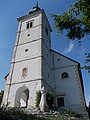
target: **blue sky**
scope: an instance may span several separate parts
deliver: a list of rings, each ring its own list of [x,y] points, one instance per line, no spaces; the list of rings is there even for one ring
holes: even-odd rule
[[[36,0],[0,0],[0,88],[1,90],[4,89],[5,82],[4,77],[9,71],[11,58],[12,57],[13,47],[15,42],[17,29],[18,25],[17,19],[18,17],[26,15],[31,8],[36,5]],[[64,34],[60,34],[60,36],[54,28],[53,21],[50,15],[50,13],[62,14],[62,13],[67,11],[67,10],[76,0],[37,0],[39,4],[40,8],[42,8],[44,9],[47,16],[51,25],[53,31],[51,34],[52,45],[52,49],[53,49],[75,60],[81,63],[81,66],[85,65],[84,64],[85,54],[86,52],[90,52],[90,43],[89,36],[85,37],[82,41],[82,45],[80,47],[77,40],[73,41],[67,39]],[[90,73],[86,73],[88,72],[84,70],[82,70],[83,80],[85,90],[85,94],[87,105],[90,100]]]

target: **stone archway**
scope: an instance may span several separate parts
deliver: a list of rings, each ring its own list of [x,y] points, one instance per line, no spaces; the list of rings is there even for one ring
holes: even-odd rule
[[[18,88],[16,92],[15,99],[15,103],[14,107],[27,107],[28,103],[29,95],[29,89],[25,86],[21,86],[23,87]]]

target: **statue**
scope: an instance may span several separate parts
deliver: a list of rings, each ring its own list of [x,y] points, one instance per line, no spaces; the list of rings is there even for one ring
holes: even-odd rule
[[[42,87],[41,92],[41,98],[39,106],[40,107],[40,111],[44,112],[48,112],[49,110],[49,106],[47,105],[46,96],[45,89],[46,88]]]

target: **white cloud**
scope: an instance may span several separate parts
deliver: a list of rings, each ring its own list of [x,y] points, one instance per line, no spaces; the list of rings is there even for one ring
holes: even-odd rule
[[[62,52],[62,54],[66,54],[72,51],[74,47],[74,45],[73,41],[71,41],[68,48],[64,48],[66,49]]]

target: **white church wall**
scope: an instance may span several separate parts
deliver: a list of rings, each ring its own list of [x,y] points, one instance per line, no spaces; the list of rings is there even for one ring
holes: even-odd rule
[[[25,61],[15,63],[14,68],[12,79],[12,83],[22,82],[26,81],[33,80],[41,78],[41,59],[39,56],[38,58],[32,59]],[[27,68],[27,75],[26,76],[22,76],[22,72],[23,68]]]
[[[37,27],[33,27],[29,29],[27,29],[25,30],[20,33],[19,44],[28,43],[26,42],[31,42],[40,38],[41,38],[41,26],[35,26]],[[34,24],[34,23],[33,22],[33,24]]]
[[[47,81],[49,82],[50,78],[50,74],[51,70],[50,66],[48,65],[44,59],[43,60],[43,72],[42,70],[43,74],[43,78]]]
[[[55,78],[56,82],[55,80],[56,84],[56,90],[57,96],[60,95],[64,95],[65,97],[65,102],[66,108],[69,108],[67,109],[72,108],[70,109],[81,111],[82,109],[81,101],[80,96],[78,85],[76,75],[77,77],[75,70],[75,66],[70,66],[72,67],[64,67],[60,69],[55,69]],[[68,78],[62,78],[62,73],[65,73],[63,72],[67,72],[69,76]]]
[[[45,60],[48,64],[51,68],[51,55],[50,51],[47,46],[46,46],[44,42],[43,41],[43,46],[42,53],[43,51],[43,56]]]
[[[18,95],[16,97],[16,92],[17,92],[19,88],[20,90],[20,88],[25,86],[29,91],[29,95],[28,106],[26,107],[35,107],[35,103],[36,91],[41,90],[41,80],[37,80],[37,81],[22,83],[23,84],[12,84],[12,86],[10,88],[10,92],[8,101],[9,105],[7,106],[11,107],[15,107],[15,101],[20,102],[20,97],[23,91],[20,91]]]
[[[43,30],[43,35],[42,33],[43,42],[45,43],[49,50],[50,50],[51,45],[50,34],[50,30],[46,23],[44,21]],[[48,31],[48,36],[46,33],[46,29],[45,31],[46,27]]]
[[[15,46],[17,44],[18,38],[19,40],[19,44],[24,44],[22,43],[30,42],[39,38],[41,38],[41,27],[40,26],[42,22],[41,18],[42,20],[42,15],[41,14],[37,14],[39,15],[30,16],[18,22],[18,28],[17,32]],[[28,29],[26,29],[27,23],[28,22],[32,21],[33,19],[33,24],[32,28]],[[34,33],[34,38],[33,36]],[[28,35],[29,33],[29,37]],[[37,33],[39,34],[36,34]]]
[[[16,55],[15,61],[19,61],[27,59],[29,59],[37,57],[41,55],[41,40],[37,40],[37,41],[26,44],[25,44],[18,46],[17,50]]]
[[[21,31],[26,30],[26,23],[30,22],[31,20],[33,23],[33,27],[35,27],[41,24],[41,14],[36,14],[38,15],[34,15],[24,19],[22,22],[22,26]]]
[[[7,104],[8,95],[9,85],[6,84],[5,86],[3,98],[1,106],[6,106]]]
[[[35,107],[36,103],[35,101],[36,97],[36,93],[40,90],[41,90],[42,85],[41,84],[41,80],[36,80],[38,81],[35,81],[31,83],[29,83],[30,88],[29,86],[30,91],[29,98],[29,107]]]
[[[61,67],[59,68],[66,66],[64,67],[68,66],[77,65],[78,63],[66,57],[65,57],[62,55],[56,52],[54,52],[53,50],[51,51],[54,56],[54,68],[58,68]]]

